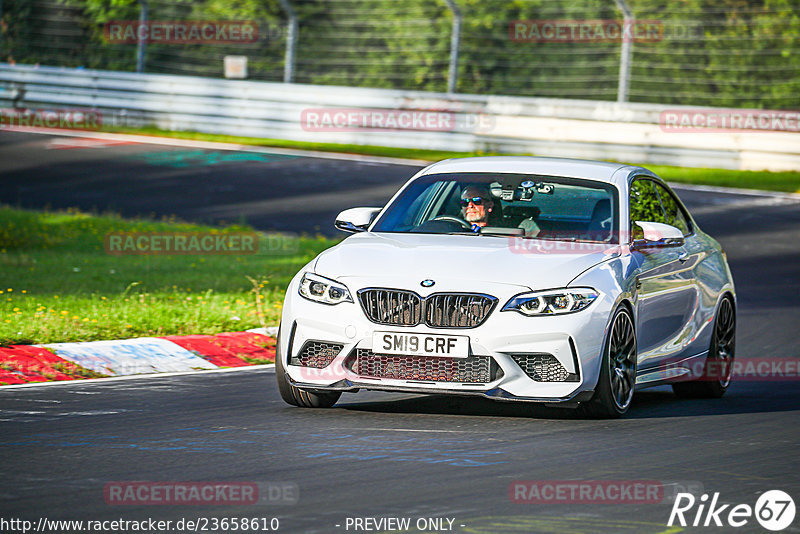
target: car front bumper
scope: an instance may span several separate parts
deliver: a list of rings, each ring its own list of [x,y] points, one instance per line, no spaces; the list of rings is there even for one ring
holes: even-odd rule
[[[355,391],[360,389],[431,394],[476,395],[499,400],[555,403],[587,401],[596,385],[611,304],[601,295],[587,310],[562,316],[528,317],[514,311],[501,311],[502,307],[514,294],[515,289],[498,296],[499,303],[482,325],[474,328],[432,328],[425,325],[411,326],[389,326],[373,323],[367,317],[358,302],[327,305],[310,301],[298,295],[295,281],[288,288],[283,313],[278,355],[282,360],[290,383],[302,389],[316,390]],[[436,376],[416,366],[422,360],[406,355],[393,357],[372,353],[372,336],[374,331],[449,336],[469,336],[469,361],[489,358],[492,372],[480,379],[459,380],[463,375],[448,373]],[[298,365],[298,353],[308,354],[308,347],[316,347],[315,343],[342,346],[322,367]],[[459,358],[440,358],[449,362],[427,362],[437,369],[456,369],[467,361]],[[366,354],[372,360],[371,373],[361,375],[359,364],[354,361]],[[538,357],[545,358],[546,367],[527,362],[541,362]],[[391,364],[393,372],[384,372]]]

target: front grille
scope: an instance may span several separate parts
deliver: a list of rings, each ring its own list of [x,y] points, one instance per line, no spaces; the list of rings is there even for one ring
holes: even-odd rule
[[[421,319],[422,306],[421,299],[416,293],[409,291],[381,289],[368,289],[360,291],[358,295],[363,309],[370,320],[379,324],[409,326],[418,325]]]
[[[363,310],[370,321],[383,325],[400,326],[415,326],[424,321],[427,326],[438,328],[474,328],[483,323],[497,303],[497,299],[488,295],[465,293],[439,293],[423,298],[411,291],[389,289],[373,288],[359,291],[358,296]]]
[[[568,372],[558,360],[552,354],[544,353],[534,353],[530,354],[511,354],[512,358],[529,377],[536,381],[543,382],[558,382],[573,381],[577,380],[577,375]]]
[[[356,349],[353,356],[344,364],[353,372],[364,377],[442,382],[469,383],[487,383],[497,379],[500,370],[494,359],[488,356],[471,356],[467,358],[454,358],[402,355],[381,355],[373,353],[370,349]]]
[[[296,355],[292,356],[289,363],[293,365],[316,368],[323,368],[328,366],[342,350],[343,346],[342,344],[319,341],[307,341]]]
[[[425,318],[427,326],[449,328],[473,328],[479,326],[486,318],[492,310],[497,300],[489,296],[472,294],[441,293],[429,296],[425,301]]]

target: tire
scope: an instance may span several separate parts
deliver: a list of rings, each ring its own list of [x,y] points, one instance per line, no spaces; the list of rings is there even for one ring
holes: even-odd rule
[[[283,358],[280,352],[280,329],[277,338],[275,362],[275,371],[279,393],[282,399],[287,403],[294,406],[312,408],[328,408],[334,405],[341,396],[341,392],[314,392],[298,388],[292,385],[289,381],[283,363]]]
[[[632,401],[636,377],[637,361],[637,349],[635,331],[631,313],[623,305],[616,310],[612,319],[604,349],[597,386],[591,400],[581,406],[583,415],[596,418],[618,418],[626,413]]]
[[[702,377],[693,381],[680,382],[672,384],[673,391],[679,398],[720,398],[726,393],[731,381],[735,350],[735,336],[736,326],[735,307],[731,297],[726,295],[720,302],[715,318],[711,342]]]

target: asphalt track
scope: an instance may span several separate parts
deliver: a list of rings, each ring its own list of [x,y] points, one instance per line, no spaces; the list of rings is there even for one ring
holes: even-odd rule
[[[721,503],[752,505],[764,490],[784,489],[800,504],[798,445],[800,382],[774,378],[734,383],[723,400],[678,400],[667,387],[639,392],[626,419],[609,421],[579,420],[570,412],[474,399],[372,393],[346,394],[332,410],[299,409],[283,404],[277,393],[271,368],[241,372],[60,385],[0,391],[0,518],[84,520],[279,517],[281,532],[346,532],[347,517],[423,517],[454,519],[452,532],[679,532],[666,526],[671,506],[668,498],[657,504],[515,503],[508,494],[514,480],[658,480],[670,491],[683,485],[719,493]],[[356,205],[380,205],[414,171],[413,167],[306,158],[242,159],[174,154],[188,149],[137,144],[63,149],[63,138],[0,132],[0,202],[18,205],[110,209],[126,214],[176,214],[191,220],[236,220],[241,212],[256,228],[326,233],[337,210]],[[800,360],[796,327],[800,322],[800,202],[776,197],[678,190],[702,228],[723,242],[739,291],[737,359]],[[116,481],[240,481],[286,483],[300,490],[297,503],[236,506],[108,505],[104,499],[104,486]],[[753,519],[737,532],[767,532]],[[688,528],[684,531],[724,532],[734,528]],[[782,532],[800,532],[800,518]]]
[[[79,138],[46,136],[35,134],[0,132],[0,184],[0,203],[33,208],[48,206],[55,208],[77,207],[89,211],[113,211],[126,216],[151,215],[172,215],[198,222],[221,223],[246,222],[259,229],[312,234],[341,235],[332,225],[336,214],[343,209],[357,205],[383,205],[412,173],[413,168],[397,165],[389,166],[368,162],[290,156],[276,152],[240,152],[142,144],[105,144]]]

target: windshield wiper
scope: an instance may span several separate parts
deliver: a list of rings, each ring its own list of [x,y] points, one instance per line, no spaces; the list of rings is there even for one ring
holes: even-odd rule
[[[545,237],[531,236],[527,236],[523,239],[534,239],[552,241],[580,242],[584,243],[607,244],[611,244],[611,241],[595,240],[585,239],[581,239],[574,237]]]

